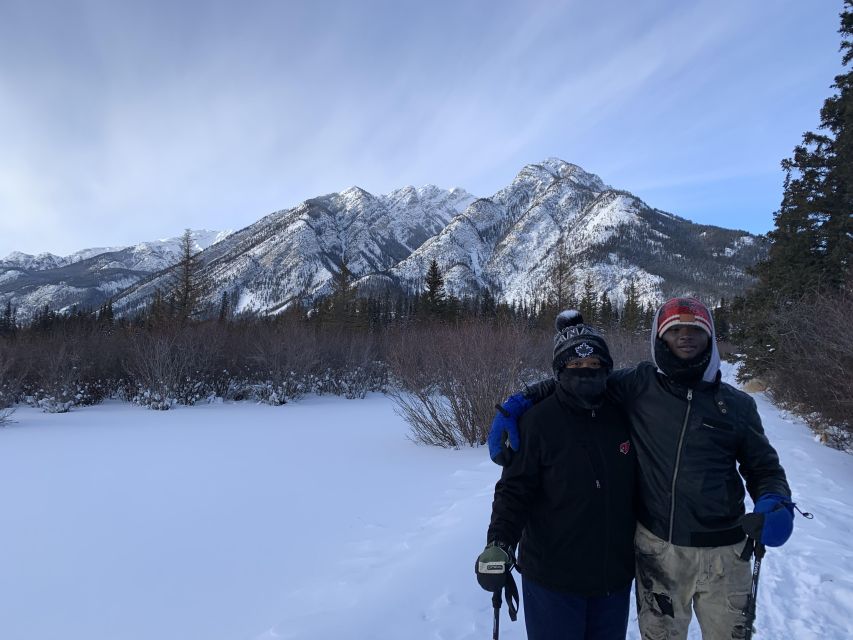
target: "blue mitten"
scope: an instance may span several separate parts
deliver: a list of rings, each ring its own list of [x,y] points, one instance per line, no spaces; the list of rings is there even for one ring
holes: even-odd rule
[[[753,513],[745,518],[754,523],[752,527],[744,526],[748,534],[757,539],[766,546],[775,547],[783,545],[790,537],[793,531],[794,511],[794,504],[789,497],[776,494],[764,494],[756,501]]]
[[[492,423],[487,439],[490,457],[497,465],[506,466],[511,462],[513,452],[520,448],[520,441],[518,427],[518,420],[525,411],[534,404],[521,393],[516,393],[508,398],[503,404],[497,407],[498,411]]]

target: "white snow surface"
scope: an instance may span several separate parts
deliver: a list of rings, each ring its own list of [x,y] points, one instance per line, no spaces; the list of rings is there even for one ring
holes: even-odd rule
[[[465,640],[491,637],[491,598],[477,586],[473,573],[474,558],[482,550],[498,468],[489,461],[486,449],[443,450],[414,445],[407,437],[408,429],[387,398],[375,394],[362,401],[313,396],[278,408],[246,403],[205,405],[160,413],[113,401],[65,414],[44,414],[29,408],[17,409],[14,424],[0,429],[0,486],[4,487],[0,519],[0,638],[7,640],[267,640],[290,639]],[[814,520],[797,519],[794,535],[784,547],[767,551],[759,593],[757,640],[839,640],[850,637],[849,620],[853,614],[853,551],[848,539],[853,527],[853,456],[819,445],[803,423],[785,416],[761,394],[755,398],[770,439],[777,448],[800,506],[816,515]],[[511,624],[504,608],[500,638],[524,639],[523,617]],[[632,610],[628,638],[639,639]],[[689,638],[701,638],[695,622]]]

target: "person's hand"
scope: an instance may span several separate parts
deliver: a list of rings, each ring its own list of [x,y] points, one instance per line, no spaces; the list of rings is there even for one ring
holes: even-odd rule
[[[532,402],[519,392],[511,396],[501,405],[497,406],[498,411],[491,425],[487,440],[490,457],[494,463],[507,467],[511,461],[513,453],[521,448],[518,427],[518,420],[524,412],[532,406]]]
[[[484,550],[478,557],[475,563],[475,571],[478,583],[484,590],[492,592],[500,591],[506,585],[510,572],[516,563],[511,545],[498,541],[493,541],[488,544]]]
[[[776,547],[781,546],[790,538],[793,529],[794,513],[794,504],[788,497],[777,494],[764,494],[756,501],[753,513],[745,515],[742,521],[742,527],[747,534],[755,540],[769,547]]]

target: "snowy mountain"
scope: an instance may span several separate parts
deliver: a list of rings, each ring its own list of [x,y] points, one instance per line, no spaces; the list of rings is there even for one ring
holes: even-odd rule
[[[327,293],[332,276],[345,262],[356,277],[362,294],[384,289],[419,290],[431,259],[439,262],[449,290],[458,296],[473,295],[487,286],[494,295],[512,301],[533,298],[547,279],[559,245],[564,244],[572,258],[577,293],[589,275],[597,292],[606,292],[617,305],[624,301],[624,287],[633,279],[643,301],[655,302],[674,294],[691,293],[713,301],[739,293],[751,281],[744,270],[764,254],[764,241],[745,232],[700,225],[650,207],[632,194],[614,189],[576,165],[554,158],[524,167],[512,183],[489,198],[475,198],[461,189],[446,191],[434,186],[408,187],[378,197],[356,187],[307,201],[296,207],[271,214],[201,254],[203,270],[215,286],[209,301],[213,306],[225,291],[237,310],[274,313],[295,302],[312,300]],[[118,313],[130,313],[143,307],[157,288],[163,288],[162,275],[140,282],[114,300]]]
[[[643,300],[655,302],[674,294],[691,293],[713,300],[734,295],[750,282],[744,269],[756,261],[764,247],[752,234],[696,224],[650,207],[632,194],[606,186],[600,178],[562,160],[550,159],[540,164],[526,166],[509,186],[488,199],[478,200],[439,234],[391,271],[402,282],[417,284],[434,258],[445,271],[447,288],[460,296],[486,286],[509,300],[528,300],[548,281],[559,244],[563,244],[572,258],[577,294],[589,275],[597,292],[606,292],[617,305],[624,301],[624,288],[633,278]]]
[[[560,246],[567,248],[578,294],[589,276],[596,291],[606,293],[617,306],[623,301],[625,286],[633,280],[643,301],[656,302],[670,295],[695,294],[711,302],[740,293],[751,281],[745,271],[767,251],[764,239],[744,232],[697,224],[653,208],[630,193],[609,187],[597,176],[563,160],[553,158],[524,167],[510,184],[488,198],[476,198],[462,189],[445,190],[435,186],[405,187],[384,195],[374,195],[358,187],[308,200],[293,208],[277,211],[219,241],[199,242],[201,269],[213,285],[209,300],[214,307],[224,291],[236,310],[274,313],[298,301],[310,301],[327,294],[332,276],[346,263],[364,294],[380,290],[418,290],[431,260],[435,259],[445,276],[448,291],[460,296],[473,295],[487,288],[498,298],[521,301],[534,297],[548,281]],[[173,261],[173,247],[167,244],[148,244],[99,254],[51,268],[37,269],[36,264],[49,264],[54,257],[11,256],[0,264],[0,303],[10,298],[25,313],[47,302],[58,309],[75,304],[95,305],[113,295],[116,313],[132,313],[146,305],[157,289],[167,288],[163,267]]]
[[[46,304],[55,310],[66,310],[76,305],[83,307],[97,307],[110,297],[156,272],[163,270],[175,262],[180,254],[180,236],[142,243],[128,247],[98,248],[85,249],[64,257],[46,253],[35,256],[14,251],[0,262],[0,300],[4,303],[10,299],[17,308],[19,320],[26,320]],[[192,232],[195,250],[203,251],[228,236],[231,232],[199,230]]]
[[[461,189],[444,190],[431,185],[418,188],[408,186],[385,195],[375,196],[357,187],[306,201],[294,208],[273,213],[199,254],[204,273],[216,285],[209,301],[218,301],[222,291],[228,291],[238,311],[275,312],[300,299],[311,299],[324,293],[332,276],[345,259],[351,271],[358,276],[390,273],[390,269],[439,232],[474,201],[474,197]],[[114,307],[117,313],[131,313],[145,305],[156,289],[164,286],[163,276],[153,276],[115,298]]]

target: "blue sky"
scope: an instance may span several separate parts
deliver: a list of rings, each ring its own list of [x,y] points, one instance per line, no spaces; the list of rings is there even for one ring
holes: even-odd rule
[[[780,200],[783,175],[779,166],[806,130],[815,128],[834,76],[841,71],[838,32],[840,0],[551,1],[330,1],[162,2],[0,0],[0,258],[12,251],[67,253],[86,247],[129,244],[179,234],[184,228],[239,229],[273,211],[356,184],[376,194],[409,184],[464,188],[478,196],[488,196],[509,183],[523,165],[554,156],[580,165],[613,186],[633,192],[654,206],[700,222],[766,233]]]

